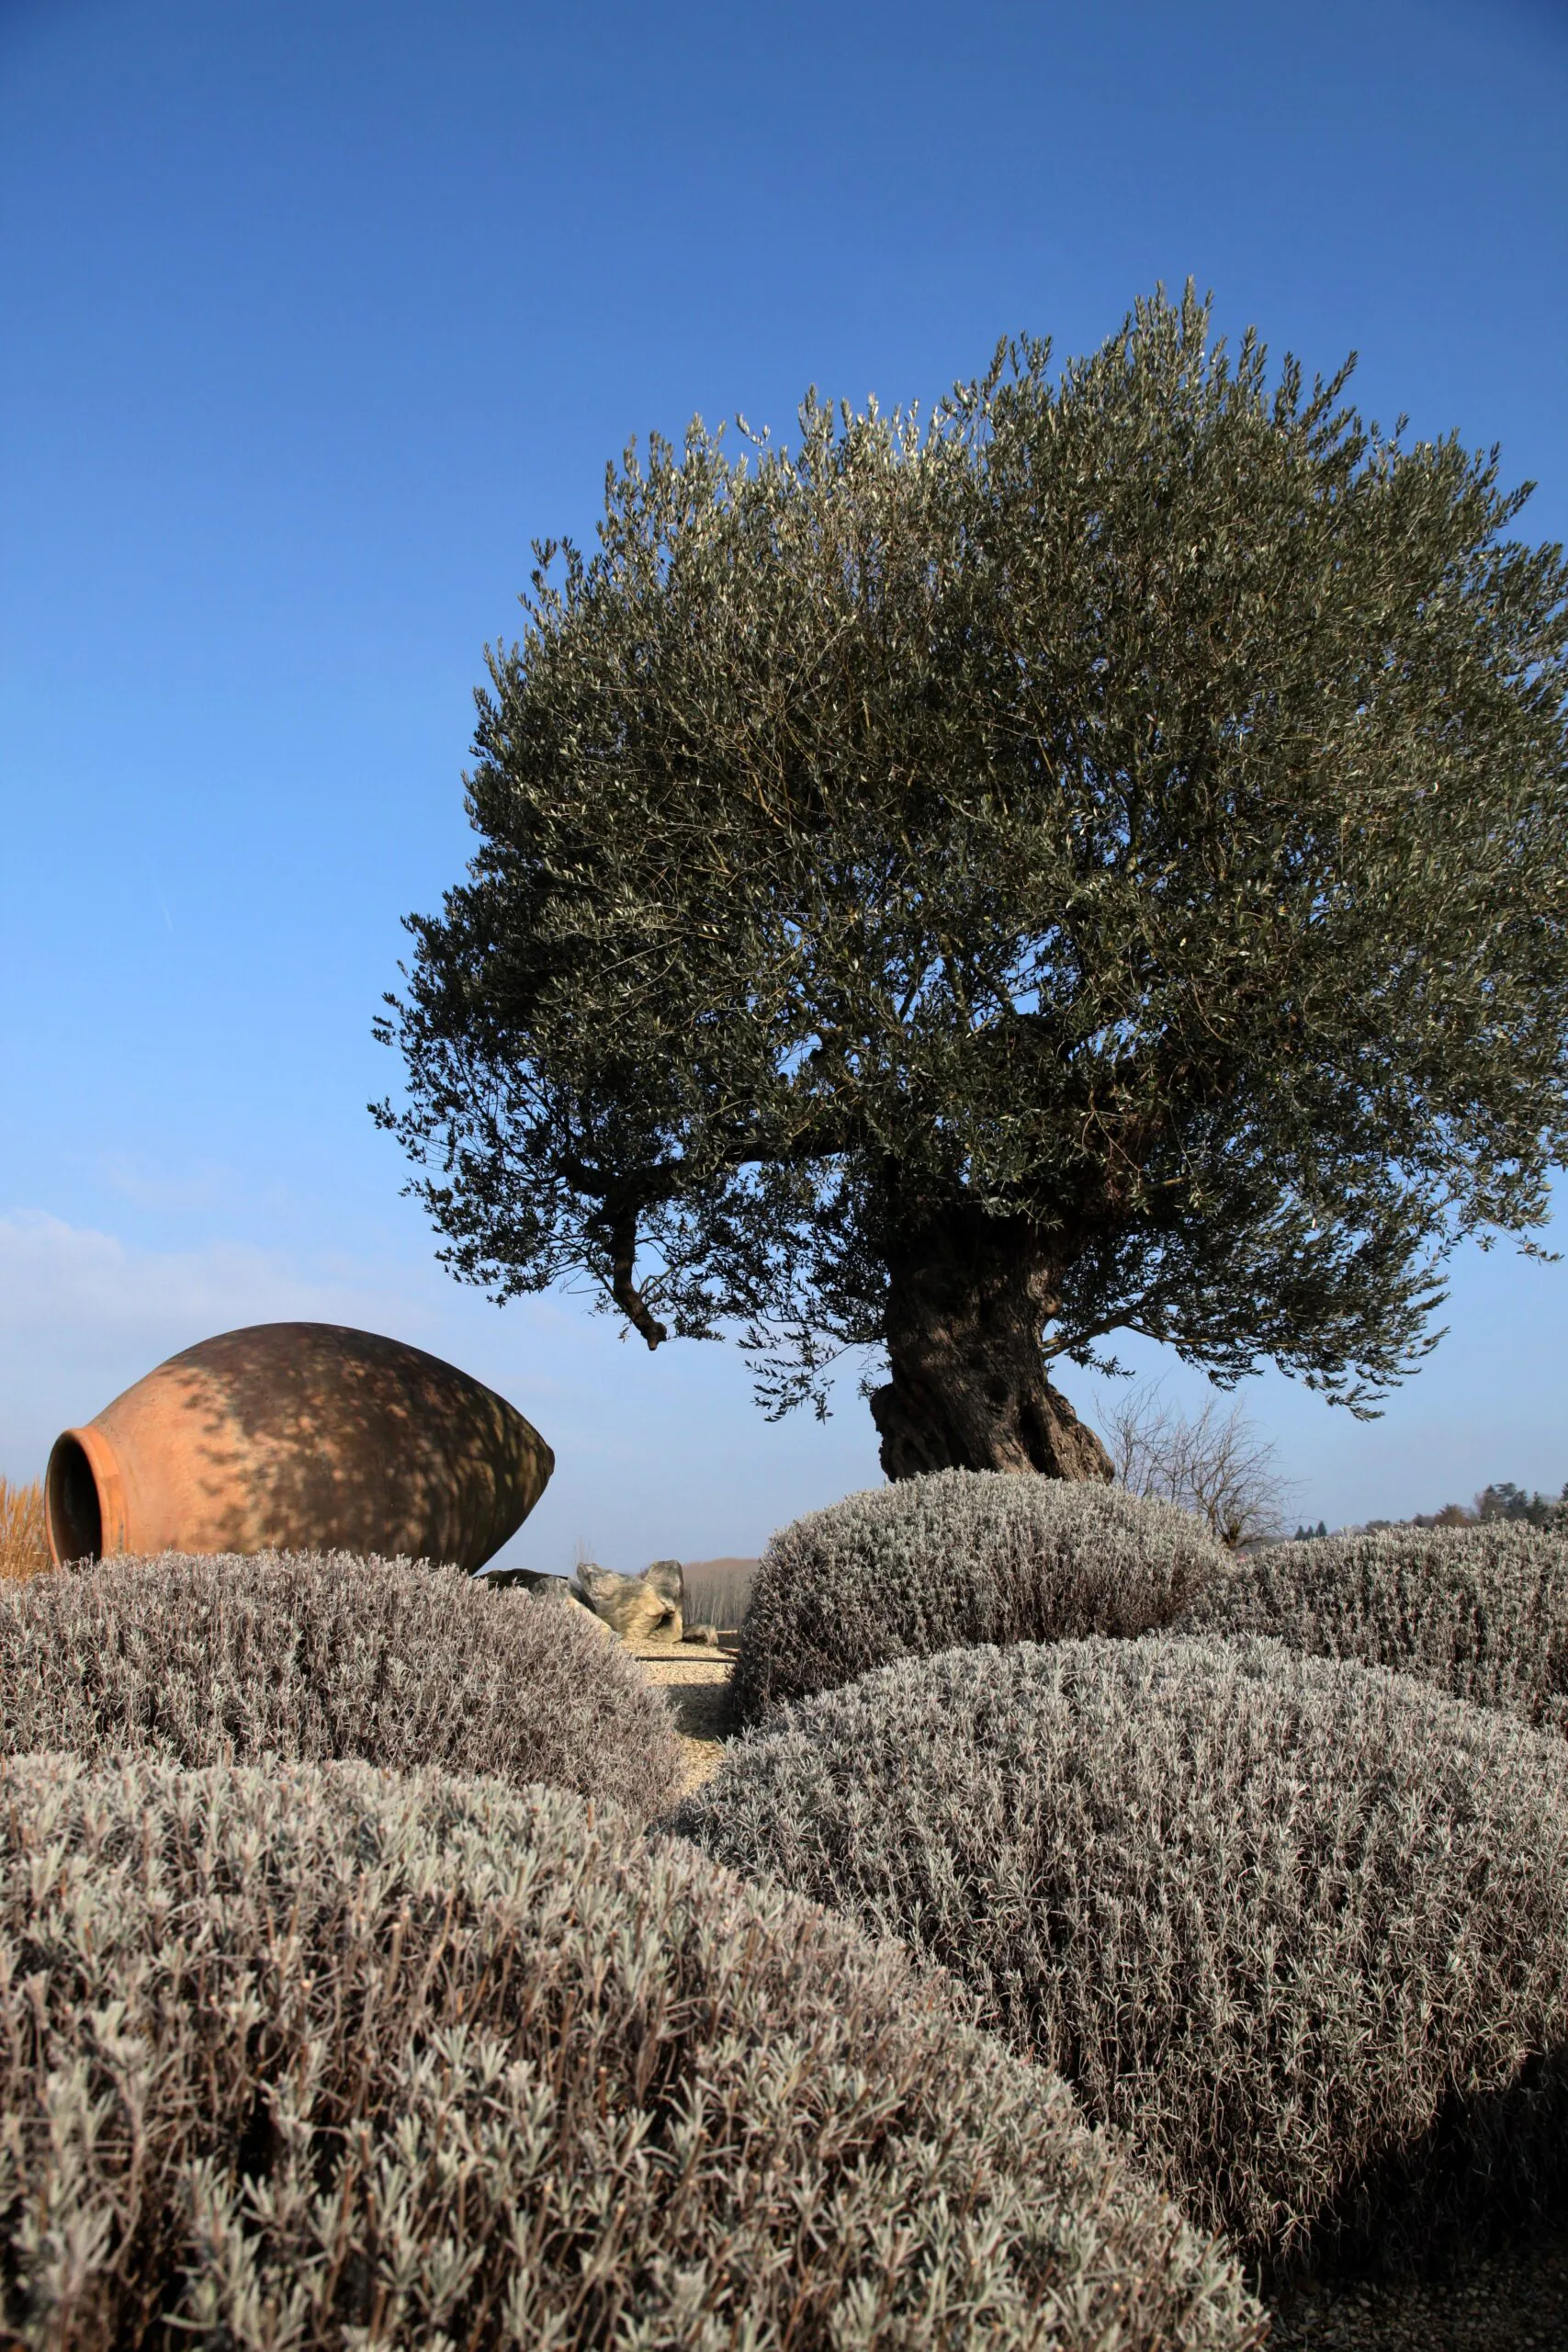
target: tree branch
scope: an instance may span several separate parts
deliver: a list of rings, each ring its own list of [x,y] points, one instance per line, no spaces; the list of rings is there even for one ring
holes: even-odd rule
[[[635,1207],[616,1213],[611,1225],[612,1296],[632,1327],[643,1337],[650,1351],[655,1349],[669,1336],[667,1327],[653,1315],[635,1280],[637,1239],[637,1211]]]

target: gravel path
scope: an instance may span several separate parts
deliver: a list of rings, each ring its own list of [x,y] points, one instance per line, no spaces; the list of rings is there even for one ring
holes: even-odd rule
[[[687,1766],[683,1793],[700,1786],[717,1770],[728,1719],[728,1690],[739,1636],[720,1635],[717,1646],[691,1643],[629,1645],[649,1682],[667,1690]]]

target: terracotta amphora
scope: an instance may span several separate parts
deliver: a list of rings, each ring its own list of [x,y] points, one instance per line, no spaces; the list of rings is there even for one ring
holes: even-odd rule
[[[320,1323],[275,1323],[224,1333],[179,1352],[118,1396],[85,1426],[65,1431],[53,1445],[46,1476],[46,1532],[55,1563],[130,1552],[251,1553],[276,1548],[407,1555],[478,1569],[513,1532],[541,1495],[554,1466],[553,1452],[524,1417],[491,1389],[419,1349],[381,1336]]]

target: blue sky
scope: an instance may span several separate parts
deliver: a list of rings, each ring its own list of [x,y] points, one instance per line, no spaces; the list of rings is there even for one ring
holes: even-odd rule
[[[1363,411],[1502,447],[1506,477],[1536,479],[1528,535],[1568,537],[1568,12],[1560,0],[1215,1],[748,9],[457,0],[0,0],[0,1474],[36,1476],[51,1439],[176,1347],[238,1323],[300,1314],[397,1332],[467,1365],[516,1400],[557,1447],[557,1478],[514,1548],[542,1566],[753,1551],[784,1518],[879,1477],[869,1415],[852,1389],[830,1423],[762,1421],[733,1351],[672,1344],[651,1358],[569,1296],[495,1307],[442,1273],[395,1148],[364,1110],[398,1075],[369,1027],[401,952],[400,915],[434,906],[469,853],[460,787],[485,640],[515,634],[531,536],[592,532],[606,460],[631,435],[735,413],[787,430],[803,390],[928,402],[1015,330],[1051,334],[1063,356],[1097,344],[1156,281],[1213,288],[1218,319],[1326,370],[1354,346]],[[1362,1426],[1272,1375],[1243,1388],[1314,1521],[1409,1513],[1506,1476],[1556,1490],[1568,1476],[1568,1267],[1527,1264],[1506,1245],[1457,1265],[1449,1340],[1376,1424]],[[1168,1394],[1201,1403],[1202,1380],[1177,1367]],[[1096,1383],[1063,1382],[1092,1419]]]

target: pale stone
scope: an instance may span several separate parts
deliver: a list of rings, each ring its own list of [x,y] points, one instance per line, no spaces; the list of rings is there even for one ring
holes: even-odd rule
[[[587,1562],[577,1568],[573,1589],[579,1599],[628,1643],[664,1642],[680,1643],[683,1634],[683,1577],[680,1562],[660,1560],[639,1576],[625,1576]]]
[[[615,1628],[584,1602],[574,1590],[569,1589],[565,1597],[567,1607],[577,1616],[587,1619],[605,1639],[615,1639]]]

